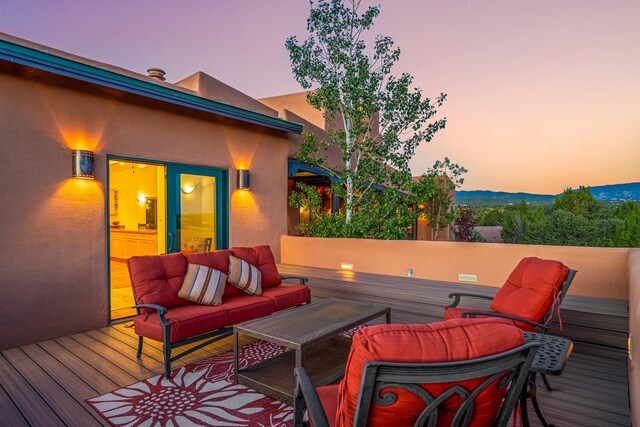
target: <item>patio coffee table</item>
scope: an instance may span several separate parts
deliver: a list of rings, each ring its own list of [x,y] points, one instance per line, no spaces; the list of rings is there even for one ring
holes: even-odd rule
[[[364,303],[335,299],[326,299],[321,301],[277,313],[270,316],[234,326],[233,335],[235,380],[240,383],[281,401],[292,404],[295,384],[294,367],[305,367],[315,386],[330,384],[340,379],[343,375],[352,339],[338,334],[385,314],[386,322],[390,324],[390,308]],[[285,346],[292,350],[245,369],[238,369],[238,337],[239,333]]]

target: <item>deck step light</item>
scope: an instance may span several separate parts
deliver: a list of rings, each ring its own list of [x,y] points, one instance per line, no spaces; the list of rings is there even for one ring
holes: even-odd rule
[[[90,179],[94,179],[94,154],[92,151],[82,150],[72,150],[72,177],[75,178]]]
[[[237,189],[240,190],[250,190],[250,171],[245,169],[238,169],[237,172]]]

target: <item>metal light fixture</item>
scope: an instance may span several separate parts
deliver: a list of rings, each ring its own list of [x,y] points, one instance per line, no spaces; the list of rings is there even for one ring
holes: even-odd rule
[[[72,177],[75,178],[90,179],[94,179],[94,154],[92,151],[82,150],[72,150]]]
[[[196,184],[185,184],[180,187],[182,193],[186,194],[190,194],[194,192],[197,187],[198,187],[199,183],[194,183]]]
[[[245,169],[238,169],[237,172],[237,189],[240,190],[250,190],[250,171]]]

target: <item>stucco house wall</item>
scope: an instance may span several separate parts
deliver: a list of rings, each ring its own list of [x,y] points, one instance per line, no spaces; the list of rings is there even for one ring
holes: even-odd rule
[[[288,133],[234,120],[219,118],[155,104],[134,102],[116,93],[101,94],[55,83],[55,79],[45,82],[27,73],[6,72],[6,68],[0,67],[0,233],[0,350],[105,326],[108,322],[107,242],[106,183],[107,154],[136,158],[221,168],[229,170],[229,242],[231,246],[269,244],[278,258],[280,253],[280,236],[286,232]],[[95,180],[71,179],[71,149],[95,150]],[[235,191],[237,168],[251,170],[251,191]]]

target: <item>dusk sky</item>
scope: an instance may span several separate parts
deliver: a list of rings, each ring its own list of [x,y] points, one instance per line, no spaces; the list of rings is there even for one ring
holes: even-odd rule
[[[433,142],[421,146],[411,166],[416,176],[445,156],[469,169],[463,188],[555,194],[568,187],[589,186],[640,181],[640,0],[484,0],[381,0],[381,13],[371,32],[391,36],[403,52],[394,73],[409,72],[415,77],[415,83],[429,98],[446,91],[449,99],[438,115],[448,117],[447,129],[437,134]],[[146,74],[146,68],[157,67],[165,70],[170,83],[201,70],[253,97],[266,97],[302,90],[293,78],[284,42],[290,34],[306,39],[307,0],[294,0],[140,1],[121,0],[99,1],[0,0],[0,31],[78,55]]]

